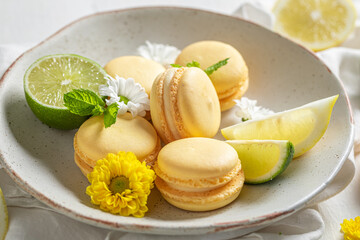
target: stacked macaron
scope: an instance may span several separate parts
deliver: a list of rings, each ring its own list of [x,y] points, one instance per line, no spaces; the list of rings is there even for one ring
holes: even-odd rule
[[[210,78],[216,90],[220,102],[221,110],[224,111],[229,109],[235,105],[234,99],[240,99],[246,91],[249,83],[248,70],[247,66],[241,54],[235,48],[228,44],[217,41],[201,41],[189,45],[185,47],[177,58],[175,63],[184,66],[189,62],[196,61],[200,64],[201,68],[204,69],[221,60],[229,58],[228,63],[210,75]]]
[[[185,210],[196,211],[204,211],[216,209],[224,206],[230,203],[237,198],[242,188],[244,181],[244,176],[237,153],[232,147],[223,141],[207,138],[185,138],[168,144],[160,151],[154,169],[158,177],[156,178],[155,183],[162,195],[168,202],[177,207]]]
[[[156,159],[158,153],[161,148],[160,140],[153,126],[146,120],[139,116],[132,118],[131,114],[128,113],[122,116],[118,116],[115,124],[108,128],[104,128],[104,123],[103,116],[96,116],[89,119],[83,123],[75,135],[74,139],[75,161],[85,176],[90,172],[91,172],[96,163],[96,161],[105,157],[108,153],[112,153],[116,154],[120,151],[133,152],[140,161],[145,161],[147,164],[152,165]]]

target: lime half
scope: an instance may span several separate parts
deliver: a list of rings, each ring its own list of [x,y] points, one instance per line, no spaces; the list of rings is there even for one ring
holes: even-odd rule
[[[287,167],[291,161],[293,157],[294,151],[294,147],[292,143],[288,141],[282,140],[230,140],[226,142],[232,146],[237,152],[243,168],[245,177],[245,183],[252,184],[258,184],[270,181],[283,172]]]
[[[72,129],[77,128],[88,118],[72,114],[64,105],[63,97],[65,93],[69,92],[74,89],[88,89],[98,93],[99,85],[106,83],[105,77],[107,72],[97,63],[82,56],[70,54],[59,54],[57,55],[50,55],[39,59],[30,66],[26,72],[24,78],[24,88],[26,99],[31,109],[40,120],[51,127],[61,129]]]
[[[309,150],[319,141],[326,131],[329,123],[333,107],[338,97],[338,95],[322,99],[321,99],[293,109],[267,116],[261,119],[251,120],[240,123],[223,129],[221,131],[224,137],[229,140],[247,140],[260,139],[265,140],[269,139],[276,140],[289,140],[294,144],[295,150],[294,157],[297,157]]]
[[[0,189],[0,240],[6,239],[5,238],[8,228],[8,213],[7,208],[3,194],[1,188]]]

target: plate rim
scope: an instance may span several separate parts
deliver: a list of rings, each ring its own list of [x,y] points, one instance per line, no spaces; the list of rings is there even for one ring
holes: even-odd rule
[[[24,52],[13,61],[3,74],[0,80],[0,88],[2,88],[7,76],[12,69],[24,56],[55,37],[59,34],[73,25],[84,20],[101,15],[115,14],[123,12],[128,12],[142,10],[152,10],[169,9],[202,12],[208,14],[213,14],[246,22],[262,28],[265,30],[277,35],[281,38],[286,39],[304,50],[322,64],[327,70],[338,82],[343,91],[350,117],[350,130],[349,143],[344,151],[345,153],[341,158],[337,167],[325,182],[323,183],[304,199],[304,201],[299,201],[283,210],[284,211],[275,212],[250,219],[238,221],[220,222],[204,225],[198,225],[191,227],[182,227],[188,230],[206,230],[202,233],[209,233],[262,226],[263,227],[288,216],[303,208],[311,200],[328,186],[340,170],[350,153],[353,146],[354,134],[354,125],[353,112],[348,95],[346,91],[343,83],[316,54],[305,47],[283,35],[265,28],[256,23],[240,17],[196,8],[173,6],[144,6],[142,7],[134,7],[115,10],[103,11],[87,15],[74,20],[62,27],[34,46]],[[132,232],[137,232],[153,234],[169,234],[169,231],[180,228],[172,226],[163,226],[159,227],[151,225],[129,223],[125,224],[93,218],[76,212],[46,197],[41,193],[37,191],[18,175],[8,164],[0,147],[0,160],[5,170],[12,180],[16,182],[20,187],[40,201],[45,204],[70,218],[99,227],[110,229],[114,229]],[[158,232],[158,229],[166,229],[167,233]],[[189,232],[184,232],[181,234],[195,234],[191,231]],[[155,230],[154,232],[148,231],[150,229]]]

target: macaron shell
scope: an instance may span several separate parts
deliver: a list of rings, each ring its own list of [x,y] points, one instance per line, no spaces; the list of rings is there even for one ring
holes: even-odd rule
[[[219,99],[220,101],[220,103],[221,111],[225,111],[231,108],[236,104],[234,100],[235,99],[240,99],[245,93],[248,88],[248,82],[245,83],[245,84],[238,88],[236,88],[236,91],[231,95],[224,98]]]
[[[215,87],[216,91],[220,94],[234,87],[238,86],[238,84],[243,82],[248,81],[248,69],[244,60],[240,53],[236,49],[230,45],[222,42],[216,41],[201,41],[189,45],[185,47],[177,58],[175,63],[184,66],[190,62],[195,61],[199,62],[202,69],[205,69],[214,64],[226,58],[230,58],[227,64],[211,74],[210,77]]]
[[[117,117],[117,122],[110,127],[106,128],[105,129],[103,121],[103,116],[96,116],[89,119],[82,124],[75,136],[74,143],[75,152],[89,164],[87,165],[94,166],[97,160],[105,157],[109,153],[117,153],[120,151],[129,151],[134,153],[141,162],[147,157],[155,152],[155,157],[160,148],[160,142],[156,132],[152,125],[146,120],[138,116],[134,118],[129,114],[126,114],[120,117]]]
[[[180,191],[172,188],[167,185],[165,181],[160,178],[156,178],[155,183],[158,189],[161,193],[165,200],[171,204],[181,209],[192,211],[207,211],[217,209],[227,205],[236,199],[239,195],[243,186],[244,182],[244,174],[242,169],[230,182],[223,186],[210,191],[200,192],[190,192]]]
[[[217,132],[220,126],[221,116],[220,104],[215,90],[208,76],[199,68],[191,67],[193,68],[186,68],[178,84],[177,89],[176,102],[173,104],[178,108],[173,111],[178,112],[181,117],[180,123],[178,119],[176,124],[181,125],[180,130],[182,128],[186,135],[185,137],[213,137]]]
[[[83,159],[79,157],[79,155],[75,153],[74,155],[74,159],[76,164],[80,169],[84,176],[87,177],[87,175],[94,169],[86,163]]]
[[[242,168],[240,160],[238,160],[238,164],[227,174],[221,177],[208,178],[198,179],[195,178],[191,179],[181,179],[176,176],[169,176],[159,168],[157,162],[154,165],[154,170],[157,176],[163,180],[171,187],[178,190],[190,192],[208,191],[222,186],[226,184],[233,179]]]
[[[158,156],[157,163],[160,170],[170,176],[183,180],[192,179],[192,180],[210,178],[220,178],[226,175],[236,167],[239,161],[237,152],[229,145],[223,141],[207,138],[186,138],[172,142],[163,147]]]
[[[116,58],[107,63],[104,68],[105,70],[110,76],[115,77],[115,75],[125,78],[132,78],[143,86],[147,94],[150,95],[151,90],[153,82],[158,74],[165,71],[165,67],[162,65],[152,60],[148,59],[138,56],[121,56],[123,57]]]
[[[170,75],[175,74],[176,69],[168,69],[168,70],[158,75],[153,84],[150,96],[150,111],[152,122],[159,135],[164,142],[167,143],[175,140],[167,124],[164,110],[164,83],[166,75]]]

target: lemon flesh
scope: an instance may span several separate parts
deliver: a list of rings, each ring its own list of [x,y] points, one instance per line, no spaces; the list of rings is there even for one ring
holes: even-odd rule
[[[294,157],[297,157],[309,150],[318,142],[325,132],[329,123],[333,107],[339,95],[336,95],[331,97],[312,102],[297,108],[267,116],[261,119],[247,121],[225,128],[221,130],[222,134],[226,139],[237,140],[251,140],[255,139],[264,140],[288,140],[294,145],[295,149]]]
[[[252,184],[258,184],[270,181],[283,172],[287,167],[291,161],[293,157],[294,151],[294,147],[292,143],[288,141],[282,140],[230,140],[225,141],[232,146],[237,152],[243,168],[245,177],[245,183]]]
[[[57,54],[43,57],[32,64],[26,72],[24,78],[24,89],[26,99],[31,109],[38,118],[44,123],[52,127],[60,129],[72,129],[77,128],[88,118],[74,115],[65,107],[63,98],[65,93],[69,92],[74,89],[88,89],[98,93],[99,85],[106,83],[105,77],[107,72],[97,63],[89,59],[73,54]]]
[[[2,191],[0,187],[0,240],[6,239],[5,238],[8,228],[8,214],[7,207],[5,201]]]
[[[298,42],[315,51],[326,49],[337,45],[343,42],[348,37],[355,27],[356,16],[356,12],[355,8],[350,0],[278,0],[273,8],[273,12],[275,16],[274,30]]]

